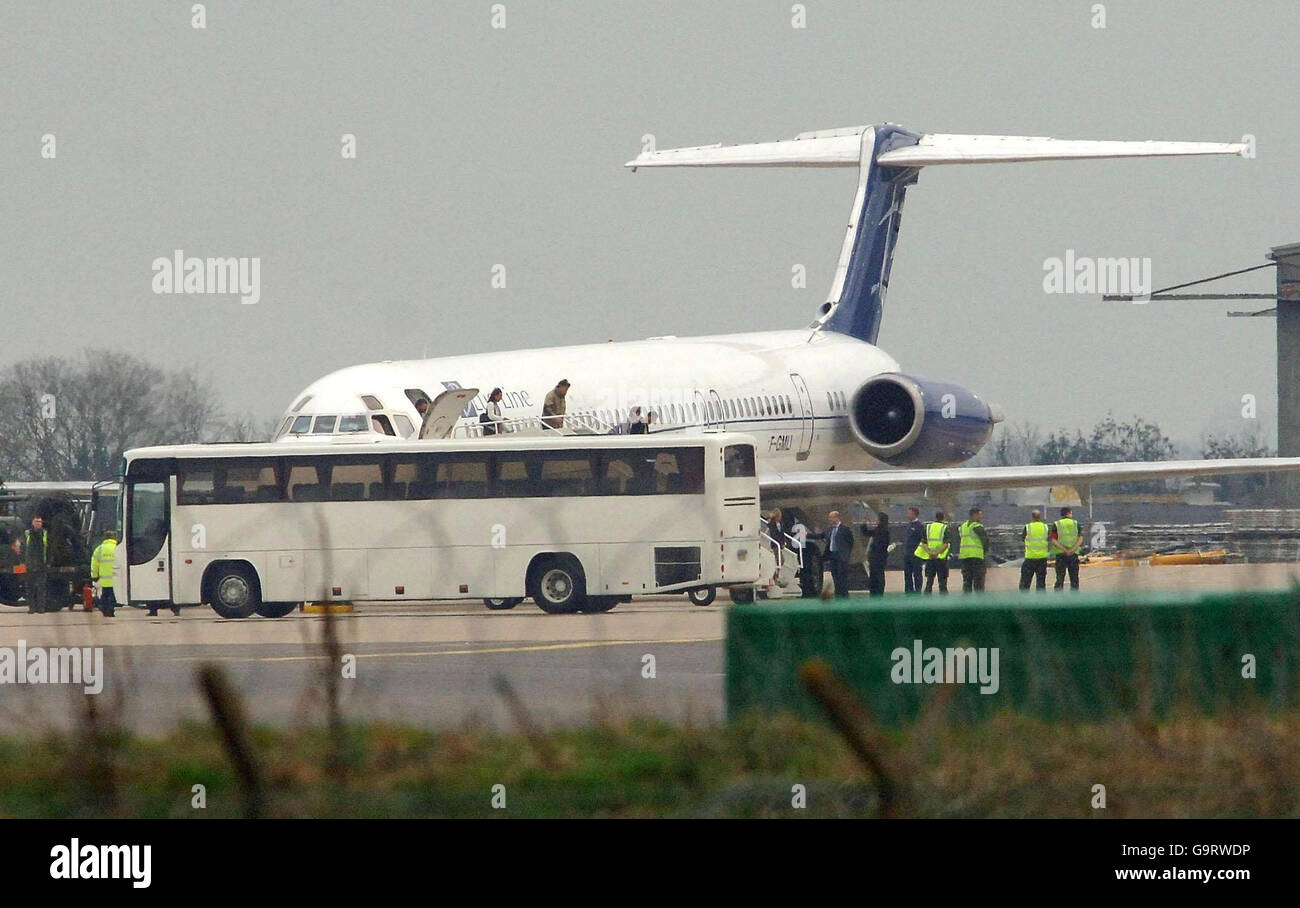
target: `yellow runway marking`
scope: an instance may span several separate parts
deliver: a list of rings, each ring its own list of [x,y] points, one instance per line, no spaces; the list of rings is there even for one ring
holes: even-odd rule
[[[562,643],[471,649],[457,649],[403,652],[365,653],[352,654],[358,659],[379,658],[424,657],[450,655],[481,654],[495,654],[590,648],[612,646],[722,642],[723,637],[696,637],[647,640],[584,641]],[[320,661],[321,656],[249,657],[232,656],[218,657],[174,657],[161,660],[165,662],[188,661],[274,662]]]

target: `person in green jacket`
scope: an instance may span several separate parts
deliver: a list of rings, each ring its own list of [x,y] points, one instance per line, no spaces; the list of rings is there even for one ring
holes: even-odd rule
[[[116,604],[114,588],[114,556],[117,544],[115,531],[105,532],[105,538],[91,555],[90,574],[92,582],[98,582],[100,586],[100,608],[105,617],[114,617]]]

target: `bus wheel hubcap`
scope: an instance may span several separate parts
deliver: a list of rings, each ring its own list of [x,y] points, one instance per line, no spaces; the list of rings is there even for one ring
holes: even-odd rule
[[[235,607],[243,606],[247,602],[249,594],[248,586],[242,578],[236,577],[225,577],[219,587],[219,595],[223,603]]]
[[[559,602],[568,598],[572,588],[571,580],[567,574],[560,570],[551,570],[543,578],[542,585],[544,594],[549,601]]]

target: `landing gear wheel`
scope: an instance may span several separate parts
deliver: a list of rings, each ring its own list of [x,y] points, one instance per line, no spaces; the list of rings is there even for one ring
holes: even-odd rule
[[[262,605],[259,586],[252,572],[247,566],[232,564],[217,569],[213,576],[210,588],[212,593],[210,605],[221,617],[235,619],[248,617],[257,612]]]
[[[522,598],[484,598],[483,601],[487,608],[493,610],[506,610],[513,609],[523,601]]]
[[[256,613],[267,618],[281,618],[291,613],[297,606],[297,602],[263,602],[256,609]]]
[[[733,587],[728,590],[731,601],[738,604],[751,603],[754,601],[755,595],[753,587]]]
[[[691,603],[696,606],[707,606],[713,603],[716,597],[716,588],[710,586],[705,588],[688,591],[687,596]]]
[[[538,562],[531,573],[529,586],[531,595],[542,610],[551,614],[566,614],[579,611],[586,603],[585,578],[578,562],[570,556],[553,556]]]
[[[607,612],[614,608],[619,602],[619,597],[613,596],[595,596],[587,599],[586,604],[582,607],[582,611],[589,613],[600,613]]]

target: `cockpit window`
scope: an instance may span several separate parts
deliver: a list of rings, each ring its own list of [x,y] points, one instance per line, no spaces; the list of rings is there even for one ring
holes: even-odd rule
[[[400,414],[394,414],[394,418],[398,429],[402,437],[407,438],[411,437],[415,431],[412,421],[407,416]]]
[[[383,404],[374,395],[362,395],[361,398],[366,407],[370,410],[374,411],[383,410]]]
[[[364,415],[348,415],[340,418],[338,431],[341,433],[349,433],[364,432],[368,431],[368,418]]]
[[[301,415],[294,418],[292,426],[290,430],[290,434],[305,434],[309,432],[311,426],[312,418],[310,415]]]
[[[312,434],[332,434],[338,417],[332,415],[328,416],[316,416]]]
[[[312,395],[308,395],[297,402],[297,404],[292,408],[292,412],[298,412],[312,399]]]
[[[392,436],[396,434],[394,431],[387,415],[382,414],[372,415],[371,420],[373,431],[381,435]]]

